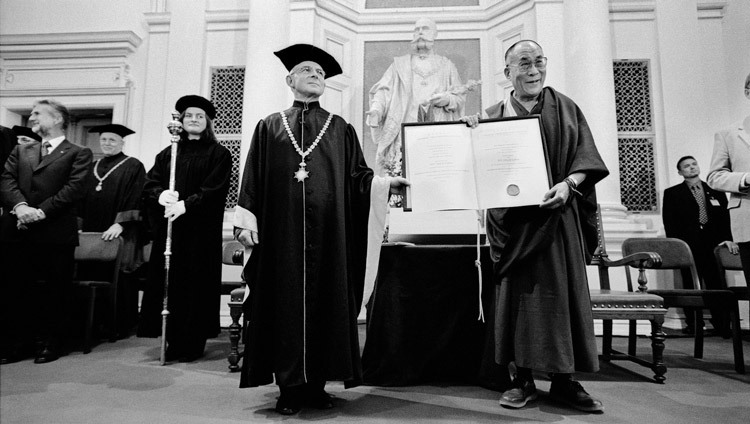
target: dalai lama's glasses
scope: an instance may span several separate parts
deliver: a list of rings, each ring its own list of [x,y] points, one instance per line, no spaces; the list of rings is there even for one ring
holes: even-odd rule
[[[325,72],[321,69],[314,69],[313,67],[309,66],[301,66],[293,72],[291,73],[296,73],[311,74],[315,73],[316,74],[321,78],[325,78]]]
[[[519,71],[524,72],[528,72],[533,64],[538,70],[545,70],[547,63],[547,57],[538,57],[534,61],[526,60],[522,60],[515,64],[510,64],[506,66],[512,66],[517,67]]]

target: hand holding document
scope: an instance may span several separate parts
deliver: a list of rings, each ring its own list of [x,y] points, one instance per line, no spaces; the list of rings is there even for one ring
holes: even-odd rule
[[[412,183],[404,197],[404,209],[417,212],[441,210],[476,209],[538,205],[551,185],[546,152],[542,137],[541,122],[538,115],[482,121],[476,128],[467,127],[463,122],[403,124],[402,128],[404,176]]]

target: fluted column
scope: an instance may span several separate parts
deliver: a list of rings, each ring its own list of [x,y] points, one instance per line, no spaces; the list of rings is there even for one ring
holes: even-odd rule
[[[583,112],[595,138],[598,149],[611,174],[597,185],[597,196],[605,215],[624,216],[625,209],[621,203],[620,194],[618,146],[614,88],[612,43],[610,31],[608,2],[599,0],[565,0],[564,5],[565,74],[566,89],[565,93],[577,103]]]
[[[241,171],[243,171],[245,161],[255,127],[260,120],[273,113],[290,106],[287,94],[289,90],[285,83],[286,69],[273,53],[289,45],[290,0],[251,0],[249,4],[249,19],[242,128],[241,161]]]

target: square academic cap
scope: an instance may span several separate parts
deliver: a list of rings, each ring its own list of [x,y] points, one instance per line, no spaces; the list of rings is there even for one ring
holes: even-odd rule
[[[325,51],[312,45],[306,44],[295,44],[274,53],[283,63],[287,70],[291,71],[297,64],[306,61],[311,61],[316,63],[321,66],[326,75],[325,76],[326,79],[342,73],[342,70],[335,58]]]
[[[211,120],[215,119],[216,113],[215,107],[212,102],[205,98],[201,96],[195,95],[187,95],[180,98],[176,103],[175,108],[179,113],[183,113],[187,108],[191,107],[195,107],[203,110],[206,114]]]
[[[122,137],[135,133],[134,131],[122,125],[118,124],[107,124],[105,125],[95,126],[89,129],[88,133],[102,133],[107,132],[116,134]]]

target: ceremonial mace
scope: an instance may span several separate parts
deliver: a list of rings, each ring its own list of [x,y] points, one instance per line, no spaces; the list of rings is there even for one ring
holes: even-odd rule
[[[172,226],[173,222],[168,218],[165,250],[164,254],[165,258],[164,269],[165,269],[164,280],[164,289],[162,317],[161,350],[160,358],[162,366],[166,364],[166,339],[167,319],[169,314],[168,307],[168,294],[170,265],[172,236]],[[171,136],[171,147],[170,170],[169,191],[175,191],[175,173],[177,152],[178,144],[182,130],[182,123],[179,121],[180,115],[177,111],[172,111],[172,120],[167,126]]]

